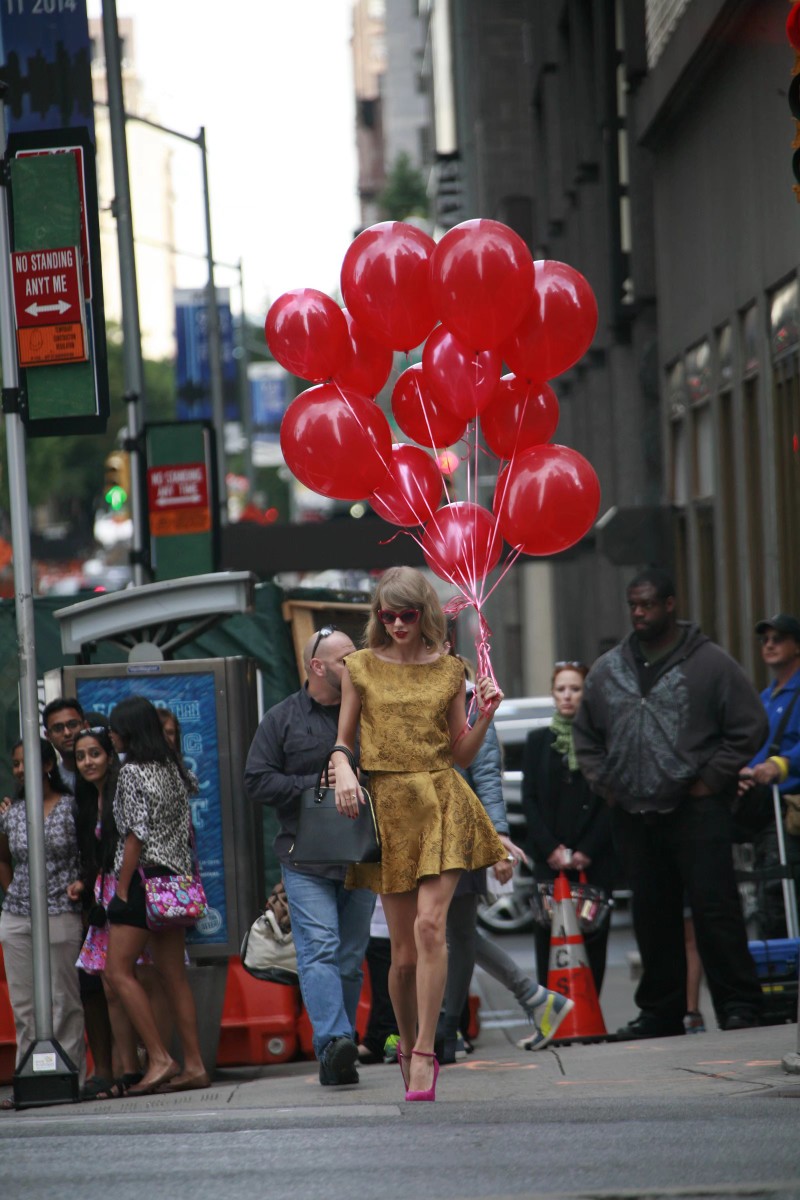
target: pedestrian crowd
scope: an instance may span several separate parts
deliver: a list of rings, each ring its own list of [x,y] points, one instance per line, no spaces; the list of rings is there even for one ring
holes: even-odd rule
[[[642,970],[635,996],[638,1013],[616,1034],[621,1040],[671,1036],[703,1029],[698,990],[704,973],[717,1023],[723,1031],[752,1027],[763,1019],[763,1000],[734,869],[734,843],[750,841],[758,864],[774,867],[783,844],[791,876],[800,881],[800,620],[783,613],[757,623],[763,660],[774,679],[760,696],[735,661],[690,622],[679,619],[673,580],[659,568],[642,570],[626,588],[632,631],[592,665],[558,660],[552,670],[553,720],[530,733],[524,748],[521,797],[527,841],[518,847],[511,838],[502,788],[502,750],[492,723],[504,696],[491,674],[478,676],[458,654],[436,593],[422,572],[403,566],[385,571],[374,590],[361,648],[333,624],[321,627],[304,644],[302,686],[263,715],[247,757],[243,784],[252,803],[274,808],[279,825],[275,843],[297,956],[298,977],[323,1087],[358,1084],[360,1066],[397,1062],[406,1101],[435,1101],[438,1072],[468,1048],[468,988],[476,963],[509,988],[531,1030],[518,1044],[534,1052],[548,1046],[573,1008],[572,998],[548,987],[551,930],[539,922],[527,972],[477,927],[480,897],[509,886],[519,863],[531,864],[536,898],[551,898],[558,877],[607,899],[622,883],[628,890]],[[43,711],[42,788],[54,1036],[80,1076],[82,1098],[99,1099],[200,1088],[210,1081],[201,1056],[182,925],[153,927],[146,908],[147,880],[166,874],[188,876],[196,865],[190,803],[199,783],[183,762],[179,720],[141,696],[131,696],[102,718],[69,697],[50,702]],[[10,751],[17,794],[0,806],[0,934],[21,1063],[35,1040],[30,891],[23,745]],[[319,785],[322,771],[341,819],[355,821],[372,806],[382,849],[378,862],[301,861],[295,853],[302,794]],[[786,920],[779,871],[765,871],[757,905],[762,937],[786,936]],[[608,902],[584,937],[589,969],[598,995],[603,985],[610,923]],[[366,960],[373,994],[369,1026],[355,1029]],[[95,1071],[87,1079],[84,1029]],[[774,788],[784,817],[777,839]]]

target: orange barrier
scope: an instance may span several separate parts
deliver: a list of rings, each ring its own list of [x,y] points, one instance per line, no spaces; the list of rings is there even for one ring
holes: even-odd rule
[[[580,930],[568,880],[562,871],[554,884],[551,941],[547,987],[574,1000],[574,1008],[564,1019],[552,1044],[576,1042],[594,1042],[607,1040],[608,1036]]]
[[[298,1046],[298,1021],[301,1009],[299,988],[256,980],[244,970],[239,958],[230,958],[217,1057],[217,1066],[259,1065],[286,1062],[296,1057]]]
[[[3,979],[0,983],[0,1084],[8,1084],[12,1082],[15,1065],[16,1051],[16,1035],[7,983]]]

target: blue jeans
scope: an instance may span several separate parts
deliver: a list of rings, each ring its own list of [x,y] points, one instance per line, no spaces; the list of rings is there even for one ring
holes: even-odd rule
[[[376,896],[364,889],[346,890],[343,882],[302,873],[283,866],[282,872],[291,918],[293,936],[297,953],[299,980],[304,1003],[312,1025],[314,1051],[319,1059],[327,1043],[341,1036],[354,1037],[356,1012],[363,979],[362,965],[365,955]]]

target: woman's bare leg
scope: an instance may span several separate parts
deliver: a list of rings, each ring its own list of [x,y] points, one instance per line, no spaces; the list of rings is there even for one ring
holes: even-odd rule
[[[176,1029],[183,1051],[183,1069],[173,1082],[177,1085],[184,1080],[195,1079],[205,1074],[205,1067],[200,1054],[196,1009],[187,974],[184,960],[185,944],[185,929],[178,929],[155,932],[151,938],[150,947],[156,969],[162,977],[173,1013]]]
[[[105,991],[112,1034],[114,1054],[118,1062],[119,1072],[123,1074],[139,1074],[140,1070],[137,1048],[137,1036],[118,995],[113,990],[104,971],[101,977]]]
[[[440,875],[422,880],[417,891],[417,914],[414,928],[417,956],[416,980],[418,1029],[414,1049],[426,1055],[433,1055],[434,1041],[447,978],[446,922],[449,905],[462,872],[452,869]],[[416,1054],[410,1063],[409,1090],[426,1090],[431,1086],[433,1078],[433,1060]]]
[[[384,895],[382,901],[391,940],[391,961],[388,986],[400,1038],[400,1044],[405,1059],[409,1059],[417,1036],[416,947],[414,928],[417,912],[417,891]],[[403,1066],[405,1079],[409,1066]]]
[[[145,1046],[148,1057],[147,1070],[141,1082],[131,1092],[144,1092],[157,1086],[171,1077],[179,1069],[162,1041],[147,995],[135,975],[135,964],[149,938],[156,940],[150,932],[132,926],[115,924],[110,926],[109,943],[106,964],[106,973],[110,986],[117,995],[131,1023]]]

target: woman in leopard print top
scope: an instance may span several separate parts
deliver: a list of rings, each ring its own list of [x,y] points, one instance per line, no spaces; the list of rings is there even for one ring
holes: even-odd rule
[[[132,696],[118,704],[110,714],[110,735],[119,754],[125,753],[125,765],[120,769],[113,809],[120,839],[115,857],[116,893],[108,908],[110,931],[106,976],[148,1052],[148,1067],[141,1083],[128,1089],[128,1094],[148,1094],[162,1087],[174,1091],[204,1087],[210,1082],[199,1052],[196,1011],[185,968],[185,928],[148,929],[145,916],[144,887],[140,875],[186,874],[192,870],[190,795],[197,791],[197,779],[183,767],[167,742],[155,707],[144,696]],[[147,943],[155,965],[164,980],[184,1054],[183,1070],[173,1059],[161,1038],[150,1002],[135,973],[135,963]]]

